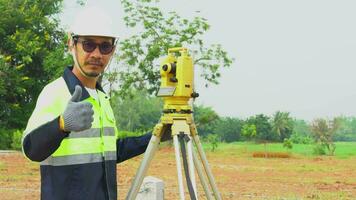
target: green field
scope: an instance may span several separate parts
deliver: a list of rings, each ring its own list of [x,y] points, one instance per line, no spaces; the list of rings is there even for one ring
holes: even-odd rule
[[[235,142],[233,143],[219,143],[217,149],[215,150],[217,153],[230,152],[235,152],[238,154],[250,154],[254,152],[259,152],[265,150],[264,144],[259,144],[252,142]],[[269,143],[266,147],[268,152],[286,152],[290,153],[295,156],[301,155],[309,157],[318,156],[313,154],[313,150],[314,144],[293,144],[293,149],[288,149],[284,148],[282,143]],[[356,142],[336,142],[335,157],[340,158],[347,158],[351,156],[356,156]],[[208,142],[203,145],[207,152],[211,150],[211,146]]]

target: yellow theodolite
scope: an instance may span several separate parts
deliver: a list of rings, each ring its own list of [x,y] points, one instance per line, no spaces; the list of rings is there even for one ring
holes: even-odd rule
[[[197,189],[195,179],[195,167],[206,195],[207,199],[213,199],[212,195],[209,189],[209,182],[215,199],[222,199],[219,193],[209,166],[198,135],[196,129],[193,118],[193,110],[189,102],[190,98],[195,98],[199,96],[194,90],[194,76],[193,59],[190,57],[186,48],[178,47],[180,48],[172,48],[168,50],[168,56],[163,59],[160,69],[161,79],[161,86],[156,96],[162,97],[164,101],[163,115],[161,116],[160,121],[154,128],[152,133],[152,137],[147,148],[142,161],[134,179],[126,199],[129,200],[136,199],[137,194],[142,183],[143,177],[146,173],[149,165],[159,145],[161,138],[166,131],[170,129],[174,144],[178,178],[179,194],[181,200],[185,199],[184,185],[181,165],[180,150],[182,151],[183,164],[187,185],[191,199],[197,199]],[[199,157],[195,153],[192,141],[194,141]],[[202,171],[205,170],[208,182]],[[198,161],[200,157],[201,162]]]
[[[182,112],[191,113],[192,109],[188,102],[190,98],[194,98],[198,97],[198,93],[194,92],[194,73],[193,62],[192,58],[188,54],[188,50],[185,48],[172,48],[168,50],[168,55],[162,62],[160,71],[161,77],[161,86],[157,96],[164,98],[164,113],[177,112]],[[179,51],[181,55],[177,58],[174,55]]]
[[[161,76],[161,85],[159,90],[157,94],[158,97],[162,97],[164,100],[163,114],[160,121],[161,121],[162,125],[170,125],[174,124],[172,120],[185,120],[188,125],[193,125],[192,108],[188,101],[192,98],[195,98],[199,96],[194,90],[194,74],[193,61],[191,57],[190,57],[186,48],[172,48],[168,50],[168,56],[164,58],[161,64],[160,72]],[[178,53],[180,53],[179,58],[174,55]],[[162,133],[165,131],[153,131],[158,133]],[[196,133],[195,128],[192,134]],[[172,134],[176,133],[173,130]]]

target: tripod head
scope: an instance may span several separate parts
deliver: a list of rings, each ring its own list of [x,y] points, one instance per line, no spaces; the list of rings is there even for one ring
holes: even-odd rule
[[[168,54],[163,60],[161,64],[160,72],[161,76],[161,85],[159,90],[157,96],[163,97],[164,101],[164,106],[163,113],[192,113],[192,109],[188,102],[190,98],[195,98],[200,95],[194,91],[194,74],[193,61],[191,57],[189,56],[187,48],[178,47],[168,49]]]

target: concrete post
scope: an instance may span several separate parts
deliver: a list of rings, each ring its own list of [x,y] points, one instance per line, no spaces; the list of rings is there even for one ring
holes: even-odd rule
[[[161,180],[157,178],[150,176],[148,176],[144,178],[143,182],[138,194],[137,195],[136,200],[163,200],[164,198],[164,182]]]

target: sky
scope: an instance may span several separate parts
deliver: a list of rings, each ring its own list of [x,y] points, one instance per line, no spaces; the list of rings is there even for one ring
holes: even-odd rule
[[[271,116],[277,111],[290,112],[291,116],[300,119],[310,120],[321,117],[331,118],[337,116],[356,116],[356,1],[350,0],[261,0],[162,0],[158,5],[162,10],[178,12],[181,16],[189,18],[197,15],[206,18],[211,26],[210,30],[204,35],[204,41],[208,44],[219,43],[236,60],[231,67],[223,70],[219,85],[212,85],[207,88],[204,87],[205,83],[201,78],[196,77],[196,88],[200,96],[194,103],[212,107],[221,116],[226,116],[244,118],[261,113]],[[104,0],[100,1],[89,0],[88,5],[95,5],[99,2],[116,18],[120,18],[122,10],[119,0]],[[65,0],[64,9],[60,17],[65,28],[70,23],[78,6],[75,1]],[[130,34],[121,22],[117,22],[126,35]]]

